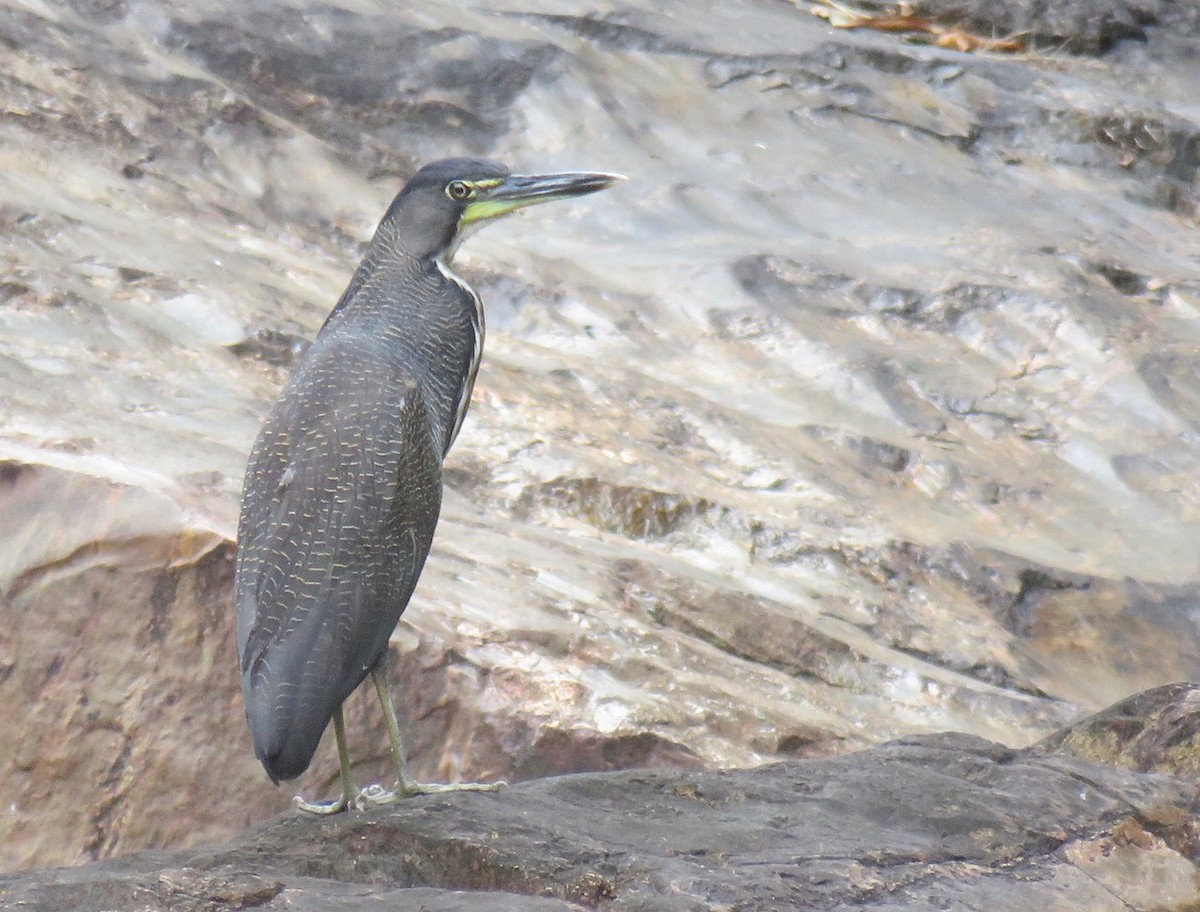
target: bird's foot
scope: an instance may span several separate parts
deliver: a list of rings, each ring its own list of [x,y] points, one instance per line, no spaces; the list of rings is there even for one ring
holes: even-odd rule
[[[507,786],[507,782],[481,783],[453,783],[449,784],[429,783],[421,783],[414,780],[396,782],[395,788],[390,790],[376,784],[364,788],[353,806],[362,809],[392,804],[410,797],[421,795],[440,794],[463,791],[497,791]]]
[[[412,780],[397,782],[395,789],[386,789],[377,784],[370,785],[349,796],[345,792],[337,799],[319,802],[308,802],[298,795],[293,798],[293,803],[298,809],[311,814],[326,816],[340,813],[349,809],[362,810],[393,804],[410,797],[421,795],[440,794],[463,791],[497,791],[507,786],[507,782],[481,783],[454,783],[450,784],[422,783]]]
[[[344,792],[339,798],[330,801],[316,802],[308,802],[298,795],[293,797],[293,802],[296,808],[308,813],[325,816],[336,814],[345,811],[351,807],[358,807],[361,796],[356,796],[352,799]]]
[[[362,810],[382,806],[396,802],[402,796],[397,796],[394,791],[388,790],[377,784],[372,784],[362,790],[355,805],[355,809]]]
[[[486,791],[498,791],[508,786],[507,782],[501,781],[490,783],[421,783],[413,780],[397,783],[395,792],[402,798],[418,795],[440,794],[463,791],[481,792]]]

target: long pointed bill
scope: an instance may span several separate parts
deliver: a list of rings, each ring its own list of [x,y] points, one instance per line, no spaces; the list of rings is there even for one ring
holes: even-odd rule
[[[584,195],[605,189],[625,179],[622,175],[597,172],[569,172],[547,175],[511,175],[494,183],[482,181],[475,183],[480,195],[466,207],[461,220],[462,225],[502,216],[526,206]]]

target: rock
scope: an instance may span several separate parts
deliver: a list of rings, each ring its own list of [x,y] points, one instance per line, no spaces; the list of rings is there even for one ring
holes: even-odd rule
[[[1200,716],[1196,711],[1200,704],[1200,685],[1180,683],[1166,686],[1135,695],[1053,734],[1039,743],[1038,747],[1051,752],[1070,754],[1093,762],[1109,764],[1142,772],[1166,772],[1188,780],[1200,779]]]
[[[1056,750],[1050,742],[1020,752],[963,734],[916,735],[837,758],[786,762],[741,771],[625,772],[565,776],[523,783],[496,793],[466,793],[412,799],[388,808],[318,819],[292,811],[258,826],[228,844],[174,853],[139,853],[78,868],[26,872],[0,878],[0,904],[32,910],[339,909],[615,909],[671,910],[840,908],[926,910],[950,908],[1104,910],[1192,908],[1200,892],[1195,824],[1200,799],[1194,779],[1102,765]],[[1191,731],[1196,729],[1195,687],[1176,686],[1148,694],[1106,712],[1118,716],[1154,703]]]
[[[239,488],[249,444],[288,367],[328,313],[393,192],[420,161],[451,154],[491,155],[524,169],[607,168],[631,175],[622,188],[556,211],[525,215],[472,237],[455,261],[484,297],[490,331],[473,407],[450,459],[443,521],[416,596],[393,641],[394,678],[417,772],[426,779],[531,778],[583,770],[749,768],[783,759],[820,759],[921,733],[949,731],[1023,748],[1129,694],[1200,675],[1200,480],[1196,210],[1200,159],[1194,3],[957,3],[978,32],[1030,31],[1040,50],[1020,56],[962,54],[877,33],[835,30],[791,3],[564,3],[547,15],[501,0],[423,7],[254,0],[0,2],[0,125],[5,153],[0,206],[0,703],[14,708],[0,758],[0,868],[69,863],[217,842],[336,783],[331,745],[293,788],[272,789],[251,754],[238,695],[228,580]],[[361,782],[389,774],[382,723],[366,696],[348,704],[350,740]],[[1097,885],[1143,863],[1142,836],[1127,826],[1108,844],[1079,849]],[[275,888],[231,874],[213,892],[251,906]],[[1175,755],[1167,733],[1122,759]],[[1103,725],[1070,743],[1103,760]],[[153,889],[184,897],[196,882],[168,878]]]
[[[1048,4],[1034,0],[1003,0],[923,0],[915,5],[923,14],[964,23],[986,35],[1020,35],[1043,48],[1090,54],[1103,54],[1123,40],[1148,41],[1148,29],[1154,26],[1196,26],[1196,13],[1168,0],[1069,0]]]

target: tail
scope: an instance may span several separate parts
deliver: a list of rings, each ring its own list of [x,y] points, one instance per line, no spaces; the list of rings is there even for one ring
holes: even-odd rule
[[[314,668],[310,659],[320,625],[304,625],[290,639],[262,644],[255,655],[252,651],[242,672],[242,686],[247,720],[257,757],[273,783],[296,778],[307,770],[332,715],[344,696],[326,679],[325,669]]]
[[[332,712],[314,725],[315,720],[298,720],[289,701],[281,701],[269,686],[244,678],[243,685],[246,707],[246,717],[251,733],[256,755],[274,784],[298,777],[308,769]]]

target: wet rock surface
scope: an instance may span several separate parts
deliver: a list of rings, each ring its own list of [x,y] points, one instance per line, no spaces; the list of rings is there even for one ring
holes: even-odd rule
[[[1200,801],[1194,777],[1131,771],[1087,761],[1045,746],[1018,751],[966,735],[916,735],[857,753],[822,760],[788,761],[744,771],[671,773],[642,771],[567,776],[520,784],[498,793],[417,798],[387,809],[320,819],[294,812],[270,820],[228,844],[173,854],[136,854],[75,869],[35,871],[0,878],[0,902],[29,910],[332,909],[627,909],[666,910],[882,909],[1107,910],[1192,908],[1200,889],[1195,815]],[[1102,715],[1134,714],[1153,703],[1194,733],[1197,688],[1180,686],[1144,694]],[[1175,770],[1195,765],[1195,744]]]
[[[456,261],[484,297],[490,331],[473,406],[447,468],[448,495],[432,558],[392,646],[402,716],[423,779],[526,778],[586,769],[751,767],[783,758],[822,758],[917,733],[948,730],[1021,748],[1132,692],[1200,675],[1200,467],[1197,34],[1188,3],[1053,4],[957,4],[978,31],[1041,35],[1030,55],[963,54],[861,31],[838,31],[786,2],[566,6],[343,3],[0,3],[0,417],[0,703],[18,707],[0,753],[0,864],[11,869],[222,840],[286,807],[291,793],[267,785],[244,733],[232,640],[229,563],[244,456],[267,404],[339,293],[386,202],[419,162],[449,154],[488,154],[526,170],[602,168],[631,175],[619,190],[493,227],[470,239]],[[384,727],[367,698],[349,703],[350,742],[362,782],[387,776]],[[330,746],[296,788],[312,798],[335,783]],[[266,887],[229,881],[247,905]],[[1104,24],[1132,22],[1144,35],[1122,36]]]

